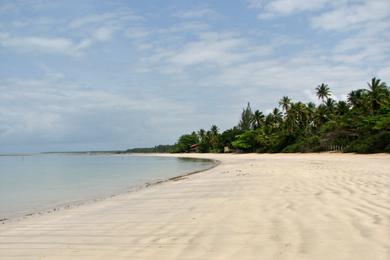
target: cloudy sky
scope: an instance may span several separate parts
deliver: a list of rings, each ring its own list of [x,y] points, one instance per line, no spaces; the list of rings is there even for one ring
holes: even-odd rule
[[[390,0],[210,0],[206,1],[162,0],[139,1],[37,0],[0,0],[0,152],[114,149],[172,143],[181,134],[216,124],[223,130],[236,124],[243,106],[249,101],[254,108],[267,112],[276,105],[281,96],[287,95],[296,100],[315,101],[313,89],[322,82],[328,83],[336,99],[341,99],[352,89],[365,87],[368,80],[374,75],[390,83]]]

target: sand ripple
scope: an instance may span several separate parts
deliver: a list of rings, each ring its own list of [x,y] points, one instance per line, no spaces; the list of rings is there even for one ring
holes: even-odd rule
[[[135,192],[114,197],[103,201],[64,210],[47,215],[30,217],[19,221],[13,221],[0,225],[0,259],[189,259],[334,259],[390,260],[390,155],[307,154],[299,155],[288,154],[262,155],[244,155],[190,155],[200,157],[211,157],[219,160],[223,163],[214,169],[172,182],[167,182]]]

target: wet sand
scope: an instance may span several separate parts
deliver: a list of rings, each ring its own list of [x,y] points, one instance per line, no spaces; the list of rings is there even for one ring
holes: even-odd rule
[[[32,216],[18,221],[8,221],[0,225],[0,259],[214,259],[372,259],[381,260],[390,259],[390,155],[314,154],[238,154],[187,154],[183,156],[218,159],[222,164],[210,170],[176,179],[133,192],[117,196],[100,201],[43,215]]]

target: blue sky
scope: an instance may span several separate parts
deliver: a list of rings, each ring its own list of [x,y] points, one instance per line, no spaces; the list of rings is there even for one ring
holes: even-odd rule
[[[313,0],[171,1],[167,0],[153,1],[70,1],[29,0],[13,1],[0,0],[0,152],[115,149],[173,143],[179,135],[216,124],[223,130],[236,124],[243,106],[248,102],[255,108],[266,112],[273,108],[284,94],[296,100],[316,101],[313,90],[321,82],[329,83],[335,99],[343,99],[349,90],[365,87],[368,80],[374,75],[390,83],[390,0]]]

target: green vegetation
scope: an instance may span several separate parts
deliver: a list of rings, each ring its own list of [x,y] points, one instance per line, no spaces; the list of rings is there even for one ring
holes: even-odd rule
[[[390,88],[379,79],[373,78],[366,89],[358,89],[350,92],[346,100],[337,101],[331,98],[331,91],[328,85],[322,84],[315,89],[317,97],[321,103],[317,106],[313,103],[294,102],[287,96],[282,97],[279,103],[279,108],[274,108],[272,112],[266,115],[258,110],[253,111],[249,103],[242,111],[240,120],[236,126],[221,133],[215,124],[208,130],[203,129],[181,136],[175,145],[167,146],[157,146],[153,148],[142,148],[127,150],[127,152],[195,152],[205,153],[212,152],[266,152],[270,153],[283,152],[312,152],[336,150],[347,152],[369,153],[382,152],[390,152]]]
[[[176,150],[176,146],[174,145],[159,145],[154,147],[148,148],[136,148],[128,149],[125,151],[123,152],[128,153],[166,153],[175,152]]]
[[[237,151],[246,152],[310,152],[336,150],[348,152],[368,153],[379,152],[390,152],[390,88],[379,79],[373,78],[368,84],[368,88],[355,90],[350,92],[346,101],[337,101],[331,98],[331,91],[327,84],[321,84],[315,89],[317,96],[321,103],[317,106],[313,103],[294,102],[287,96],[282,97],[279,103],[280,110],[276,108],[266,116],[259,110],[253,111],[249,103],[242,111],[240,120],[237,126],[220,133],[218,127],[214,125],[207,131],[203,129],[188,135],[181,136],[171,152],[184,152],[193,151],[206,153],[211,152]]]

